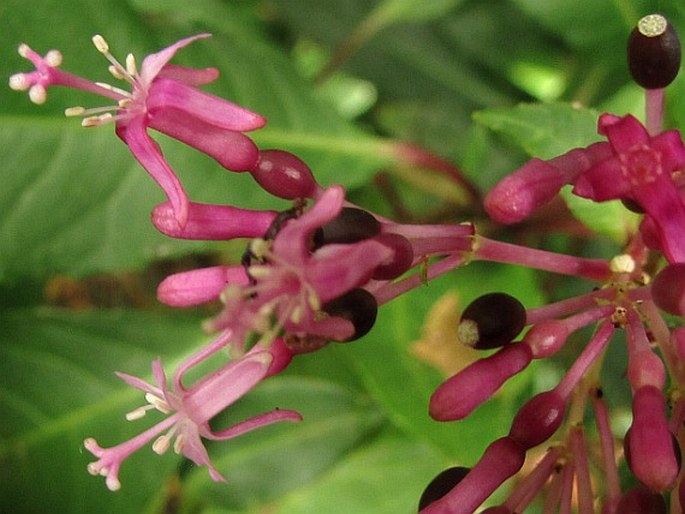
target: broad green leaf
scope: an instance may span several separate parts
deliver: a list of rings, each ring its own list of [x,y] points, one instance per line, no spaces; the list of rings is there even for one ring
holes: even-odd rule
[[[392,432],[386,432],[369,445],[349,454],[345,460],[325,474],[312,486],[289,495],[274,509],[274,514],[347,514],[351,512],[382,514],[414,514],[423,489],[438,472],[449,466],[450,462],[427,446],[415,440],[400,436]]]
[[[511,108],[499,108],[482,110],[474,115],[475,121],[500,134],[509,141],[522,149],[530,155],[545,159],[550,159],[577,147],[583,147],[600,140],[596,130],[597,113],[587,109],[577,108],[561,103],[551,104],[521,104]]]
[[[29,277],[38,281],[57,272],[77,276],[106,271],[140,267],[159,256],[204,249],[206,244],[171,241],[155,233],[149,223],[149,211],[164,198],[112,131],[111,126],[89,130],[81,129],[76,120],[66,120],[56,113],[73,104],[91,106],[110,101],[83,94],[50,89],[46,106],[31,105],[26,96],[3,87],[0,138],[0,156],[4,161],[5,184],[0,196],[0,223],[4,239],[0,251],[0,282],[15,281]],[[336,114],[333,108],[318,98],[283,53],[265,41],[254,24],[226,23],[235,12],[228,6],[198,21],[214,29],[224,27],[214,37],[182,50],[174,62],[198,66],[217,66],[223,75],[209,90],[264,113],[271,121],[267,128],[253,135],[260,146],[290,149],[306,159],[322,184],[341,183],[351,187],[366,181],[373,172],[393,159],[387,143],[364,133]],[[182,179],[193,200],[203,202],[221,202],[245,207],[279,209],[286,203],[268,198],[246,174],[228,173],[209,158],[174,141],[159,137],[169,162]],[[56,26],[55,30],[30,40],[43,24],[39,16],[25,18],[24,35],[11,30],[0,36],[9,49],[26,40],[42,52],[53,47],[64,49],[65,69],[73,69],[97,80],[106,80],[106,61],[89,43],[90,32],[106,32],[94,22],[86,34],[70,31],[75,21]],[[160,26],[128,11],[112,34],[111,49],[122,56],[128,49],[137,50],[138,57],[169,44],[179,37],[204,30],[194,18],[169,16],[168,26]],[[0,65],[0,71],[8,74],[31,67],[16,56]],[[79,1],[70,0],[71,14],[78,21]],[[122,32],[126,26],[134,37],[128,46]],[[114,9],[116,2],[104,2],[105,7]],[[82,37],[80,47],[74,45],[75,37]]]
[[[179,461],[174,453],[159,458],[147,448],[124,465],[121,472],[123,490],[116,494],[106,490],[102,477],[91,477],[86,470],[87,464],[95,460],[81,445],[86,437],[95,437],[104,446],[112,446],[138,433],[151,422],[148,418],[132,424],[124,419],[125,413],[144,403],[141,393],[127,386],[113,374],[118,369],[144,378],[150,375],[150,361],[161,355],[167,365],[196,347],[200,341],[197,319],[177,315],[172,318],[128,312],[94,312],[80,314],[44,309],[22,311],[7,311],[0,314],[3,329],[0,344],[0,407],[4,413],[0,431],[0,495],[16,514],[44,512],[47,507],[53,512],[92,513],[142,512],[149,499],[156,494]]]
[[[188,505],[219,505],[240,508],[273,500],[295,488],[303,487],[336,464],[343,457],[378,431],[386,421],[368,397],[355,389],[320,378],[291,375],[270,378],[216,420],[218,428],[276,407],[296,409],[304,415],[304,422],[271,426],[230,441],[207,444],[216,467],[230,480],[229,485],[210,481],[206,468],[197,468],[171,453],[160,457],[149,450],[149,444],[124,463],[120,476],[123,488],[115,494],[106,490],[102,478],[88,475],[86,465],[95,459],[81,446],[84,438],[94,435],[103,446],[118,444],[152,426],[160,416],[154,414],[129,423],[123,415],[144,403],[142,394],[113,375],[117,369],[149,380],[151,360],[161,356],[167,371],[208,338],[201,336],[197,317],[141,314],[132,312],[96,311],[80,314],[44,309],[4,312],[2,316],[3,333],[0,348],[0,406],[5,414],[0,431],[0,494],[19,513],[39,512],[47,504],[56,512],[159,512],[168,487],[181,487]]]

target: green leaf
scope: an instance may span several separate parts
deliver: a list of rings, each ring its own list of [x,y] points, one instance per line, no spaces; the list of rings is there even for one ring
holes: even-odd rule
[[[386,432],[371,444],[352,453],[312,486],[287,496],[274,510],[274,514],[347,514],[351,512],[382,514],[415,514],[419,498],[425,487],[439,471],[449,466],[449,461],[424,444],[392,432]]]
[[[577,147],[583,147],[600,140],[596,127],[598,114],[592,110],[574,107],[560,102],[550,104],[521,104],[512,108],[503,108],[487,109],[474,114],[474,120],[497,133],[529,154],[544,159],[550,159]]]
[[[93,435],[104,446],[112,446],[136,434],[149,425],[149,419],[129,424],[123,414],[143,404],[142,393],[128,386],[113,374],[118,369],[142,377],[150,376],[150,361],[161,355],[166,365],[193,349],[200,340],[197,319],[184,316],[165,317],[127,312],[94,312],[80,314],[44,309],[7,311],[0,314],[3,329],[0,344],[0,408],[4,414],[0,429],[0,495],[16,513],[44,512],[47,505],[52,512],[87,513],[141,512],[149,499],[157,493],[180,460],[174,454],[158,457],[147,449],[136,455],[123,466],[121,473],[123,491],[115,494],[107,490],[101,477],[91,477],[86,470],[87,464],[95,459],[81,446],[84,439]]]

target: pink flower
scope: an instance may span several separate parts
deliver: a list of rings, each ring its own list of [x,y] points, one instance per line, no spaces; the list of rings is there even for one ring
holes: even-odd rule
[[[261,334],[266,342],[282,332],[300,337],[315,336],[338,341],[347,340],[355,334],[355,324],[347,318],[326,312],[326,304],[366,285],[379,267],[393,259],[395,250],[372,237],[349,244],[333,243],[314,248],[314,233],[339,215],[344,204],[344,189],[339,186],[332,186],[324,191],[312,207],[303,213],[280,219],[268,232],[276,233],[252,241],[243,266],[207,268],[173,275],[163,281],[158,290],[158,298],[165,303],[177,306],[186,306],[221,298],[225,309],[205,326],[210,331],[231,329],[236,341],[242,341],[248,333]]]
[[[603,114],[599,121],[599,132],[607,136],[614,155],[582,173],[575,182],[573,193],[597,201],[604,201],[614,199],[632,200],[638,203],[655,224],[658,238],[666,257],[672,262],[685,262],[685,204],[681,198],[673,176],[685,168],[685,149],[679,131],[667,131],[651,137],[639,121],[630,115],[621,118],[610,114]]]
[[[36,68],[34,72],[14,74],[10,79],[10,87],[17,90],[28,90],[32,101],[39,104],[45,102],[47,88],[57,85],[79,89],[103,96],[115,101],[116,105],[90,109],[79,107],[67,109],[66,115],[85,116],[82,123],[86,127],[99,125],[112,121],[116,123],[116,133],[129,147],[134,156],[166,193],[181,227],[185,224],[188,213],[188,198],[179,180],[164,158],[159,147],[148,135],[147,129],[152,128],[179,140],[211,156],[227,169],[245,171],[252,169],[258,161],[258,148],[243,132],[261,128],[266,120],[259,115],[225,100],[199,90],[195,87],[215,80],[219,72],[215,69],[194,69],[168,64],[177,50],[198,39],[209,37],[207,33],[179,40],[180,41],[156,53],[145,57],[139,71],[133,56],[129,53],[124,66],[113,57],[105,40],[99,34],[93,37],[94,46],[112,63],[109,69],[113,76],[130,84],[131,92],[106,84],[92,82],[58,69],[63,57],[58,51],[52,50],[42,57],[25,44],[20,45],[19,54],[32,62]]]
[[[200,379],[191,386],[185,386],[182,381],[185,372],[228,344],[230,333],[226,332],[180,365],[173,378],[173,389],[170,389],[160,360],[155,360],[151,366],[155,384],[150,384],[139,378],[122,373],[116,373],[128,384],[144,392],[148,404],[133,411],[126,416],[129,421],[143,417],[148,410],[155,409],[166,415],[165,419],[130,440],[110,448],[101,448],[93,438],[85,439],[84,446],[99,459],[88,465],[90,474],[106,476],[106,486],[113,492],[121,487],[118,477],[119,468],[125,459],[155,438],[151,448],[160,455],[166,452],[174,438],[174,451],[185,456],[198,465],[206,465],[212,478],[216,481],[226,481],[212,464],[201,439],[227,440],[252,430],[280,421],[301,421],[301,415],[295,411],[278,409],[248,419],[221,431],[213,431],[209,425],[210,420],[229,407],[264,379],[283,370],[290,362],[292,354],[278,338],[269,348],[257,345],[242,357],[230,362],[211,374]]]

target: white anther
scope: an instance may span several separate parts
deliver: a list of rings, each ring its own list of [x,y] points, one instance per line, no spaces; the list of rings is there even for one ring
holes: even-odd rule
[[[26,58],[27,58],[29,51],[30,53],[30,48],[27,44],[21,43],[18,48],[18,53],[21,57]]]
[[[32,102],[39,105],[44,104],[47,98],[47,93],[45,87],[39,84],[34,84],[36,85],[31,86],[29,90],[29,97]]]
[[[153,442],[152,446],[152,450],[159,455],[163,454],[169,449],[170,445],[170,439],[168,435],[164,435],[159,437]]]
[[[126,98],[118,101],[118,106],[123,109],[129,108],[133,103],[133,102],[130,98]]]
[[[298,305],[299,306],[294,307],[290,316],[290,319],[293,323],[298,324],[302,319],[303,315],[303,311],[302,306]]]
[[[260,259],[265,257],[269,251],[271,246],[270,242],[260,238],[256,238],[258,239],[253,239],[250,243],[250,250],[256,257]]]
[[[185,446],[186,440],[186,435],[184,434],[179,434],[176,438],[175,442],[174,443],[174,452],[177,454],[181,454]]]
[[[126,58],[126,71],[133,77],[137,76],[137,69],[136,60],[133,54],[129,53]]]
[[[88,473],[94,476],[96,476],[100,474],[101,469],[97,462],[92,462],[87,465],[87,469]]]
[[[125,417],[127,421],[131,421],[135,420],[140,419],[145,416],[145,415],[150,408],[152,406],[142,406],[126,414]]]
[[[29,88],[31,84],[26,77],[25,73],[17,73],[10,76],[9,81],[9,87],[16,91],[23,91]]]
[[[108,476],[105,482],[108,489],[113,492],[117,491],[121,488],[121,484],[120,482],[116,477]]]
[[[92,127],[99,126],[103,124],[113,120],[114,116],[110,113],[105,113],[105,114],[87,117],[82,120],[81,125],[83,127]]]
[[[307,301],[312,310],[317,311],[321,310],[321,305],[319,297],[318,297],[314,291],[311,291],[309,295],[307,295]]]
[[[54,49],[47,52],[44,59],[48,66],[53,67],[57,67],[61,65],[63,60],[62,53]]]
[[[635,259],[634,261],[633,257],[627,254],[622,254],[611,258],[609,265],[611,271],[615,273],[631,273],[635,270],[636,266]]]
[[[267,266],[263,265],[253,265],[249,267],[249,275],[256,279],[265,278],[271,274],[271,268]]]
[[[65,116],[69,117],[82,116],[85,114],[86,110],[84,107],[80,106],[76,106],[68,108],[64,111]]]
[[[151,393],[145,393],[145,400],[153,407],[161,412],[165,414],[169,414],[172,410],[167,402]]]
[[[102,88],[122,95],[123,96],[130,97],[131,93],[127,91],[117,87],[111,85],[107,83],[99,82],[94,82],[95,84],[96,85]]]
[[[123,80],[126,78],[125,77],[120,68],[114,65],[109,65],[108,70],[113,77],[119,80]]]
[[[101,36],[101,35],[97,34],[92,37],[92,41],[97,50],[102,53],[105,54],[109,52],[109,46],[105,39]]]

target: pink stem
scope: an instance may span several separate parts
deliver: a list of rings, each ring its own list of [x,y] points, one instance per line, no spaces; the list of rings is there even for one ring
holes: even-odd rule
[[[602,514],[615,514],[621,495],[620,485],[614,449],[614,441],[610,426],[608,410],[606,404],[601,397],[595,395],[593,402],[593,406],[600,442],[602,452],[604,475],[606,491]]]
[[[616,294],[612,288],[607,288],[571,298],[544,306],[530,309],[527,310],[526,324],[534,324],[545,320],[557,318],[585,308],[597,305],[597,301],[601,299],[608,299]]]
[[[582,430],[581,428],[574,428],[571,432],[570,436],[572,449],[576,470],[578,505],[578,514],[594,514],[593,503],[593,497],[587,453]]]
[[[659,134],[662,128],[664,99],[664,88],[659,89],[645,89],[645,96],[646,118],[646,127],[649,135],[653,137]]]
[[[523,266],[569,275],[577,276],[601,282],[609,278],[611,274],[608,263],[604,260],[598,259],[587,259],[535,249],[528,248],[508,243],[491,240],[481,236],[476,236],[474,258],[504,263],[517,264]]]

